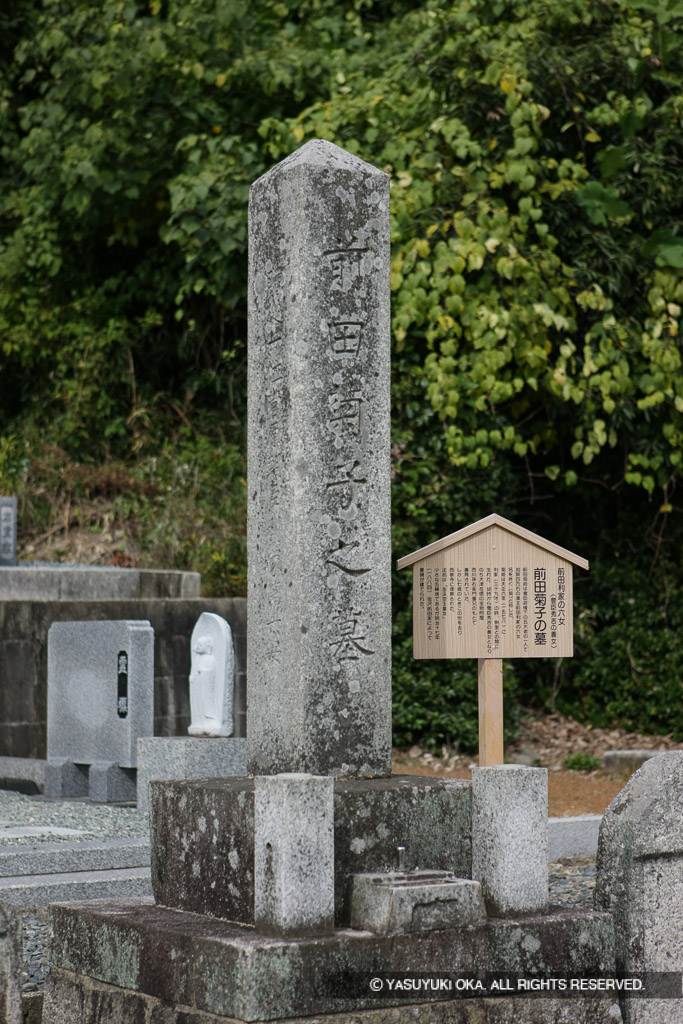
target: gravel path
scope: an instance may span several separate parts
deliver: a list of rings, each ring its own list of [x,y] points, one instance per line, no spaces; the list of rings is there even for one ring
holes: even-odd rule
[[[28,796],[12,791],[0,790],[0,848],[14,848],[25,845],[34,846],[44,842],[79,842],[83,841],[144,838],[149,835],[148,819],[133,805],[116,805],[94,804],[87,799],[55,800],[39,796]],[[23,955],[24,962],[21,983],[23,994],[28,994],[42,991],[48,967],[47,952],[49,936],[48,918],[45,908],[22,913]],[[24,829],[30,830],[30,835],[20,835]]]
[[[56,800],[38,796],[30,796],[7,790],[0,790],[0,846],[34,845],[39,842],[82,841],[101,839],[123,839],[148,836],[148,819],[133,805],[117,805],[95,804],[86,799]],[[17,837],[16,832],[22,828],[31,828],[33,834]],[[50,831],[50,827],[83,833],[75,835]]]

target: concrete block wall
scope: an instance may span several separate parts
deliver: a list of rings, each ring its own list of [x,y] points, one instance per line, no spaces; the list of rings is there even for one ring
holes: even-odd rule
[[[155,683],[154,708],[154,734],[163,736],[186,735],[190,717],[189,699],[190,639],[196,620],[204,610],[223,616],[231,626],[235,648],[236,668],[234,707],[234,736],[246,736],[246,600],[242,598],[142,598],[119,600],[0,600],[0,757],[46,758],[47,670],[47,635],[52,622],[118,619],[149,619],[155,633],[154,669]]]

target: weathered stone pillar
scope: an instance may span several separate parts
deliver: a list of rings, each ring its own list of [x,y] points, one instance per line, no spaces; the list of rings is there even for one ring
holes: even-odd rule
[[[290,773],[255,778],[254,807],[254,921],[257,932],[290,938],[332,934],[334,930],[334,801],[333,778]]]
[[[548,905],[548,769],[511,765],[501,765],[472,769],[472,877],[481,883],[487,910],[491,916],[502,917],[523,913],[544,912]]]
[[[390,449],[389,180],[386,174],[326,141],[316,140],[305,145],[253,184],[250,202],[248,485],[248,771],[259,775],[283,772],[362,777],[387,775],[391,769]]]

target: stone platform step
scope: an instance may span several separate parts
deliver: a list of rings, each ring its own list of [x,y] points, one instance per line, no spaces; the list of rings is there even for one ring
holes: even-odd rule
[[[87,871],[74,871],[46,874],[6,876],[0,879],[0,900],[17,907],[25,908],[43,906],[51,903],[67,901],[73,902],[82,900],[152,898],[152,891],[149,866],[107,870]]]
[[[11,846],[0,847],[0,888],[6,876],[40,875],[69,872],[88,872],[130,868],[148,868],[150,864],[150,843],[146,838],[120,840],[67,842],[43,842],[33,845]]]

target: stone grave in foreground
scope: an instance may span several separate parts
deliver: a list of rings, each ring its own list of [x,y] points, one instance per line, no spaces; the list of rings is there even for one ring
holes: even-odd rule
[[[151,783],[152,876],[156,903],[144,906],[122,901],[53,908],[52,967],[46,990],[43,1024],[152,1024],[202,1024],[311,1018],[362,1024],[484,1024],[615,1024],[620,1014],[612,1001],[586,994],[570,999],[522,995],[482,998],[475,987],[460,989],[463,998],[378,987],[369,977],[412,976],[471,979],[480,972],[530,976],[608,974],[614,967],[614,933],[610,914],[548,908],[543,871],[524,860],[526,842],[508,800],[511,786],[541,844],[544,795],[519,766],[482,768],[482,786],[459,780],[391,776],[389,438],[389,184],[386,174],[326,142],[314,140],[254,184],[250,209],[250,294],[248,768],[255,778]]]
[[[612,802],[604,814],[599,836],[595,906],[612,914],[615,927],[617,968],[621,973],[659,973],[667,998],[627,998],[623,1000],[624,1024],[683,1024],[683,853],[683,751],[671,751],[647,760]],[[672,986],[679,998],[671,998]]]

